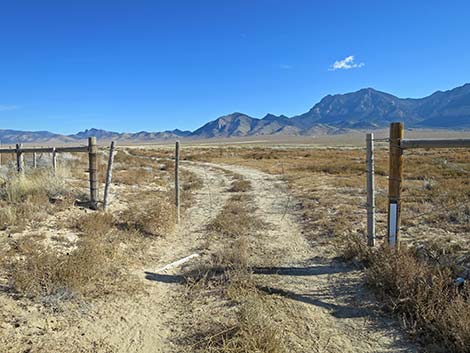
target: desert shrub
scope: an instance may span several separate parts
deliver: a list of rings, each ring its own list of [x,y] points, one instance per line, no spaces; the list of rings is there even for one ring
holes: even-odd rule
[[[371,248],[364,245],[366,242],[365,236],[357,234],[343,234],[339,235],[333,240],[335,244],[337,253],[342,260],[347,261],[351,261],[355,260],[363,263],[367,263],[371,254]]]
[[[244,282],[248,279],[250,272],[248,264],[248,241],[245,235],[229,243],[226,243],[224,247],[213,254],[207,262],[200,262],[186,269],[183,276],[186,282],[192,286],[196,285],[200,288],[201,286],[206,287],[225,285],[230,282],[230,284]]]
[[[109,213],[98,212],[94,212],[82,216],[78,218],[74,221],[74,227],[86,235],[104,235],[112,229],[115,222],[113,215]]]
[[[251,182],[247,180],[243,179],[235,179],[231,184],[231,186],[228,191],[231,192],[246,192],[251,190]]]
[[[402,321],[412,334],[416,335],[427,351],[437,351],[467,352],[470,345],[470,288],[468,284],[460,286],[455,284],[454,266],[448,267],[442,259],[425,257],[412,249],[404,247],[397,251],[385,246],[375,250],[367,249],[364,241],[352,243],[349,239],[341,248],[343,257],[352,258],[356,255],[366,266],[366,280],[368,285],[373,288],[390,311],[400,316]]]
[[[115,253],[114,247],[108,244],[101,243],[95,239],[87,239],[79,242],[74,250],[68,253],[61,253],[50,247],[45,246],[38,242],[26,241],[19,245],[15,250],[21,256],[12,256],[8,267],[9,278],[11,287],[21,294],[35,298],[60,297],[72,297],[76,295],[92,296],[103,294],[99,292],[105,285],[112,268],[112,263]]]
[[[118,150],[114,158],[114,162],[116,163],[116,166],[122,165],[125,166],[142,167],[145,166],[149,163],[146,159],[140,158],[132,152],[132,149],[128,149],[130,150],[124,151]]]
[[[202,179],[195,174],[195,173],[185,170],[183,174],[181,175],[182,181],[182,187],[183,191],[194,191],[202,188],[204,184]]]
[[[144,235],[153,236],[164,236],[173,230],[176,222],[175,207],[173,203],[166,197],[162,197],[138,203],[137,202],[130,205],[129,208],[122,213],[119,218],[120,226],[130,230],[136,230],[140,232]]]
[[[288,351],[280,330],[273,319],[273,313],[266,301],[268,300],[262,297],[254,288],[248,292],[243,290],[244,300],[236,314],[235,325],[230,325],[226,324],[221,327],[212,327],[209,332],[204,333],[205,338],[197,343],[193,348],[196,352],[213,353],[243,353],[252,352],[275,353],[283,353]]]
[[[0,201],[0,229],[7,230],[5,229],[12,228],[16,231],[20,231],[33,221],[38,221],[47,216],[48,212],[50,212],[52,207],[46,194],[42,193],[38,193],[36,194],[30,194],[24,197],[23,202],[13,203],[6,201]]]
[[[470,296],[470,289],[467,285],[459,289],[454,283],[454,278],[450,269],[431,265],[419,260],[413,251],[405,249],[395,252],[387,248],[375,255],[367,272],[368,283],[377,290],[392,310],[402,315],[410,327],[416,327],[416,332],[425,345],[432,346],[439,346],[443,349],[449,349],[454,352],[467,352],[470,345]]]
[[[174,161],[166,159],[161,161],[160,162],[159,169],[162,171],[173,171],[175,167],[175,165]]]

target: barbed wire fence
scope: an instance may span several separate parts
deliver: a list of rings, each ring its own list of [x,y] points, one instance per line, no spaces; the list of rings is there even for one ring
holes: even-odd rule
[[[42,172],[50,173],[50,181],[59,179],[71,187],[67,191],[68,195],[77,193],[79,198],[75,202],[97,210],[99,204],[98,195],[99,188],[98,171],[99,167],[98,148],[95,137],[88,138],[88,145],[74,146],[46,147],[42,146],[38,147],[25,147],[21,144],[16,144],[15,148],[0,148],[0,156],[2,156],[2,165],[0,169],[3,180],[8,180],[10,175],[15,171],[21,178],[27,174],[33,175]],[[88,178],[88,185],[89,195],[77,191],[83,189],[85,184]],[[79,164],[85,160],[84,154],[88,155],[87,162],[88,168]],[[52,195],[53,198],[60,195]]]
[[[401,214],[405,215],[405,223],[417,224],[421,221],[431,222],[430,217],[434,218],[451,214],[462,214],[462,225],[469,224],[470,219],[468,206],[469,196],[464,193],[454,193],[449,196],[450,191],[446,191],[446,184],[457,181],[465,182],[470,174],[469,164],[458,162],[449,162],[448,157],[435,160],[430,163],[439,167],[438,173],[431,175],[425,175],[427,172],[410,174],[403,171],[404,157],[407,161],[411,157],[419,158],[423,156],[422,150],[426,151],[435,148],[470,148],[470,139],[414,140],[408,140],[404,138],[404,128],[402,123],[392,123],[391,128],[391,137],[384,139],[374,139],[373,134],[367,134],[366,139],[367,210],[368,242],[370,246],[374,246],[376,235],[375,225],[376,221],[375,217],[376,209],[375,196],[388,197],[387,241],[393,247],[399,247],[400,238]],[[374,154],[374,142],[389,142],[389,158],[388,193],[375,191]],[[424,204],[428,210],[425,212],[419,212]],[[442,187],[437,192],[433,192],[437,184]],[[459,223],[455,216],[452,223]],[[412,206],[419,208],[415,211]]]

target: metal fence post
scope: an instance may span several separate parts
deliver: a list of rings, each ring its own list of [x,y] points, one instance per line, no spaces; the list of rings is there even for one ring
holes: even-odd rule
[[[57,156],[56,149],[57,148],[53,147],[52,152],[52,166],[54,174],[56,173],[57,167]]]
[[[89,171],[90,193],[90,207],[96,210],[98,201],[98,180],[97,175],[98,171],[97,158],[97,152],[96,137],[89,137],[88,141],[89,163]]]
[[[103,207],[104,211],[106,211],[108,206],[109,188],[112,180],[112,172],[114,157],[115,143],[116,142],[112,141],[110,147],[110,148],[107,171],[106,178],[105,186],[103,203]]]
[[[180,146],[179,141],[176,141],[175,148],[175,196],[176,216],[176,221],[178,225],[180,221],[180,199],[179,178],[179,158]]]
[[[374,134],[369,132],[366,136],[366,152],[367,194],[367,228],[368,246],[375,246],[376,231],[375,212],[375,181],[374,150]]]

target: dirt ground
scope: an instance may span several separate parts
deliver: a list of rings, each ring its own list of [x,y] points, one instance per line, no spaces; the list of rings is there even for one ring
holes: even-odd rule
[[[233,172],[251,182],[252,188],[248,193],[252,196],[256,215],[265,222],[259,230],[250,254],[250,264],[259,286],[264,293],[280,300],[280,310],[288,312],[293,308],[300,312],[297,324],[302,326],[302,333],[291,330],[290,352],[417,352],[417,347],[408,340],[395,321],[383,313],[371,294],[364,288],[361,271],[336,260],[330,245],[321,242],[307,241],[303,234],[298,203],[289,190],[286,181],[281,177],[246,167],[186,161],[182,163],[182,171],[190,171],[202,179],[203,186],[194,192],[192,206],[186,211],[182,221],[175,231],[153,240],[146,250],[146,263],[130,268],[129,275],[135,277],[139,283],[134,292],[124,296],[111,296],[103,300],[98,299],[64,308],[51,310],[40,303],[34,303],[7,293],[5,282],[0,293],[1,316],[0,321],[0,345],[5,352],[182,352],[181,340],[185,335],[185,328],[198,318],[189,316],[182,297],[187,294],[187,288],[182,279],[182,268],[189,263],[196,263],[211,255],[207,240],[223,242],[225,240],[211,238],[207,226],[217,215],[230,197],[229,189]],[[111,207],[118,210],[125,201],[125,188],[118,187]],[[67,212],[52,216],[43,232],[53,234],[57,217],[68,218]],[[172,263],[192,256],[184,265]]]

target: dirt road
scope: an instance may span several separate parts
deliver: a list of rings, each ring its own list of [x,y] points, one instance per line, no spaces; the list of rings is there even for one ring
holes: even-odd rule
[[[186,310],[179,298],[185,287],[181,282],[181,268],[178,264],[168,265],[192,255],[188,261],[198,261],[199,257],[208,256],[206,246],[209,235],[206,226],[220,211],[229,198],[230,173],[236,173],[252,183],[251,193],[257,215],[267,225],[259,231],[249,258],[260,289],[270,295],[282,297],[288,304],[301,306],[302,315],[301,322],[310,334],[293,340],[292,352],[415,352],[416,348],[404,339],[395,322],[378,312],[372,298],[363,287],[360,271],[335,261],[330,253],[319,244],[309,244],[303,236],[296,201],[290,196],[286,182],[279,177],[244,167],[191,162],[184,162],[181,167],[196,174],[203,180],[203,187],[196,192],[193,206],[186,211],[184,219],[176,231],[166,237],[158,238],[148,250],[151,260],[141,268],[136,268],[132,270],[142,283],[143,291],[131,296],[96,303],[64,329],[46,324],[43,335],[50,342],[61,342],[57,352],[133,352],[147,353],[162,352],[168,353],[181,352],[177,339],[184,335],[184,325],[180,320]]]
[[[185,309],[179,306],[175,295],[181,291],[182,284],[178,280],[178,266],[162,269],[174,262],[192,255],[203,255],[206,236],[205,226],[213,219],[224,205],[228,196],[224,191],[229,187],[229,181],[227,177],[220,169],[197,165],[189,165],[185,167],[195,173],[203,179],[205,185],[195,194],[194,206],[187,210],[183,221],[174,233],[163,238],[157,239],[148,252],[153,254],[153,261],[142,268],[135,269],[134,273],[143,280],[145,293],[129,300],[121,300],[111,303],[102,303],[100,307],[95,309],[96,314],[80,326],[90,342],[106,342],[106,350],[114,352],[157,353],[180,352],[172,338],[179,335],[181,325],[178,321],[180,311]]]
[[[378,311],[371,295],[363,286],[362,275],[359,270],[335,260],[330,248],[317,244],[310,244],[303,238],[300,222],[300,215],[296,201],[290,196],[286,182],[279,177],[248,168],[236,166],[223,166],[228,170],[240,174],[252,183],[252,192],[257,208],[258,216],[270,225],[263,231],[261,252],[257,255],[259,263],[254,269],[265,292],[287,298],[303,307],[305,325],[316,331],[313,337],[300,343],[305,347],[299,347],[292,351],[301,352],[315,351],[326,352],[416,352],[416,347],[406,341],[395,322]]]

